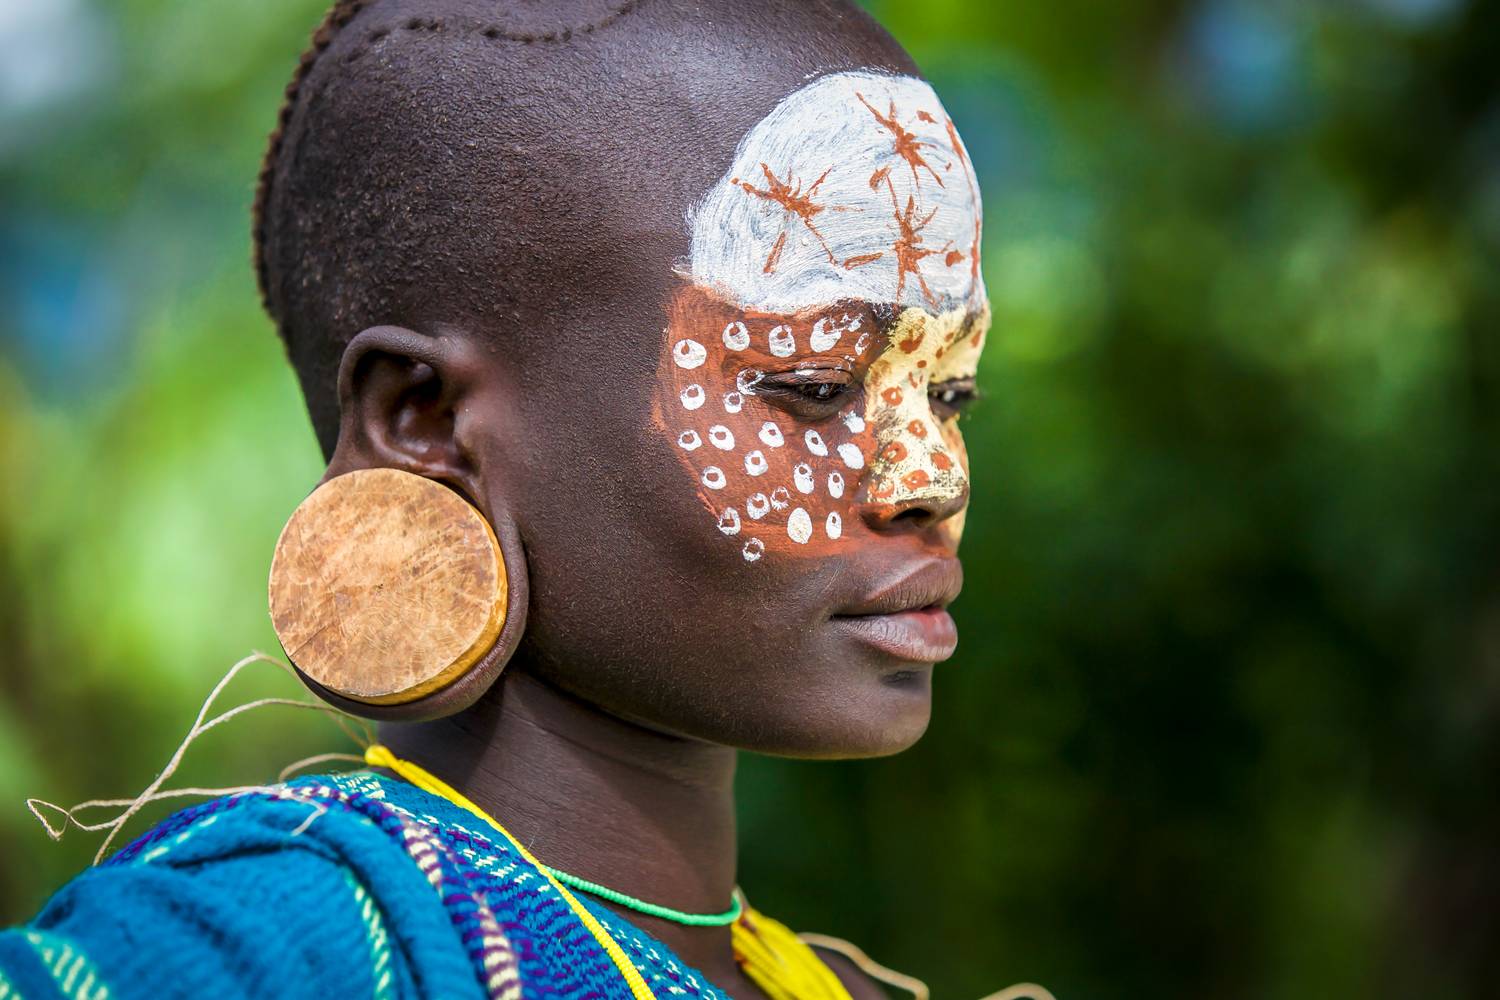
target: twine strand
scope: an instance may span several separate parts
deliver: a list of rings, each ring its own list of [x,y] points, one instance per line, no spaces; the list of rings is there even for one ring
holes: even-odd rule
[[[985,997],[980,1000],[1056,1000],[1055,996],[1047,989],[1039,985],[1031,983],[1020,983],[996,992]]]
[[[306,767],[316,764],[332,761],[348,761],[363,764],[365,759],[360,755],[336,752],[318,754],[307,757],[289,764],[278,773],[278,782],[287,780],[290,776]]]
[[[819,933],[805,932],[796,936],[809,946],[820,947],[837,952],[850,960],[867,975],[879,981],[911,993],[915,1000],[930,1000],[930,989],[922,980],[889,968],[875,961],[862,949],[847,940]]]
[[[276,667],[295,679],[297,675],[288,663],[256,651],[233,664],[214,686],[200,707],[189,730],[176,748],[166,765],[138,795],[131,799],[89,799],[70,808],[36,798],[26,799],[27,808],[42,825],[51,840],[60,840],[70,824],[86,832],[109,831],[92,860],[94,866],[102,861],[120,831],[143,808],[154,801],[191,796],[213,796],[251,791],[278,791],[268,784],[211,789],[196,788],[161,791],[161,787],[179,768],[190,745],[205,733],[249,711],[272,705],[278,705],[320,712],[334,719],[354,743],[364,745],[373,744],[373,733],[366,743],[344,721],[353,717],[329,705],[294,698],[266,697],[238,705],[210,718],[209,714],[218,698],[237,675],[252,663],[266,663]],[[125,807],[117,816],[97,822],[84,822],[76,815],[82,810]],[[312,814],[295,832],[299,833],[325,809]],[[46,814],[48,810],[62,818],[55,826]],[[292,768],[312,762],[310,758],[293,764]],[[322,755],[326,760],[340,755]],[[340,756],[357,760],[352,755]]]

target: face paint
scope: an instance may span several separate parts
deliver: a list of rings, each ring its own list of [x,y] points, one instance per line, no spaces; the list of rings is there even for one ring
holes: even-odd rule
[[[742,139],[730,168],[693,211],[688,278],[751,310],[792,315],[846,300],[920,306],[940,313],[984,298],[978,258],[981,215],[977,181],[961,141],[929,84],[914,78],[847,71],[819,78],[786,98]]]
[[[912,78],[853,71],[824,77],[793,93],[744,137],[731,167],[692,212],[693,242],[683,285],[671,304],[655,418],[675,449],[712,521],[748,562],[789,554],[815,555],[852,542],[862,512],[884,517],[922,502],[947,504],[968,497],[967,461],[953,412],[941,397],[973,378],[989,317],[978,265],[980,210],[976,181],[961,143],[929,86]],[[956,546],[962,514],[944,520],[940,528]]]

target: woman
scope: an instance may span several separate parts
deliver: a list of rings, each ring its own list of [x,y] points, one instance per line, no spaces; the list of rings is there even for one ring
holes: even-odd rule
[[[869,976],[833,949],[813,952],[737,893],[732,779],[738,750],[827,758],[892,754],[914,743],[929,722],[932,666],[953,653],[958,542],[970,486],[956,414],[968,400],[989,316],[979,267],[980,203],[974,174],[954,126],[903,50],[852,4],[750,3],[343,0],[332,9],[293,79],[261,176],[255,215],[256,260],[265,300],[297,372],[329,469],[284,536],[272,580],[272,613],[291,659],[331,704],[383,721],[365,773],[307,778],[181,812],[63,889],[28,927],[0,935],[0,997],[194,994],[496,996],[884,996]],[[393,562],[371,542],[393,523],[404,548]],[[454,647],[406,672],[409,650],[442,644]],[[467,523],[478,548],[448,545]],[[448,626],[478,608],[472,631]],[[350,599],[340,572],[364,580]]]

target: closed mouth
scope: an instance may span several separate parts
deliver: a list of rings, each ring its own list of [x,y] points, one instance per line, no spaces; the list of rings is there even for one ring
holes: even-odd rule
[[[854,637],[898,659],[921,663],[936,663],[951,657],[957,645],[957,629],[946,608],[956,597],[962,585],[961,567],[956,559],[948,558],[927,562],[899,576],[829,618],[831,622]]]

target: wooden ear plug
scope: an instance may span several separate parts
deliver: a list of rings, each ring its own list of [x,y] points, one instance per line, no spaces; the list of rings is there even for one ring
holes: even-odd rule
[[[313,682],[347,699],[387,706],[413,701],[449,685],[479,660],[497,641],[506,615],[508,584],[504,559],[492,528],[479,511],[452,490],[430,479],[391,469],[367,469],[341,475],[323,484],[300,504],[284,527],[276,546],[269,578],[269,608],[276,634],[293,664]]]

